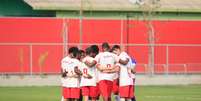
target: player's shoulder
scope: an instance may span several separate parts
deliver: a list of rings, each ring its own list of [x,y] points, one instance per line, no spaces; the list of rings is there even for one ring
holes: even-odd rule
[[[80,63],[80,61],[76,58],[75,58],[70,59],[74,62]]]
[[[103,55],[103,52],[99,52],[95,57],[95,58],[99,57]]]
[[[123,50],[120,54],[120,55],[127,56],[128,56],[128,53],[124,51]]]
[[[96,55],[99,56],[104,54],[104,52],[100,52]]]
[[[111,52],[110,53],[111,55],[115,57],[117,57],[117,55]]]
[[[61,62],[65,62],[70,60],[72,59],[68,56],[64,57],[61,61]]]
[[[85,62],[91,60],[91,57],[89,56],[87,56],[83,58],[82,62]]]
[[[119,56],[119,57],[123,57],[130,58],[130,57],[127,52],[121,52]]]

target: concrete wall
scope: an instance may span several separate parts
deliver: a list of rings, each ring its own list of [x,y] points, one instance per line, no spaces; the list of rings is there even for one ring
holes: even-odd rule
[[[22,76],[18,75],[11,75],[7,76],[3,75],[1,76],[0,77],[0,86],[59,86],[61,85],[60,76],[61,75],[44,75],[46,76],[35,75],[29,76],[31,75],[26,75]],[[151,77],[146,75],[137,75],[136,78],[136,85],[182,85],[197,84],[201,84],[201,75],[155,75]]]

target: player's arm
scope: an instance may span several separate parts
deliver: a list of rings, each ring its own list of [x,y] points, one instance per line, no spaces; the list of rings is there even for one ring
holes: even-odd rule
[[[115,73],[120,71],[120,67],[121,66],[118,65],[114,66],[114,68],[109,70],[103,70],[103,73]]]
[[[90,63],[89,61],[85,61],[84,63],[89,67],[94,67],[97,63],[95,60]]]
[[[136,73],[136,69],[134,67],[132,70],[131,68],[131,73],[135,74]]]
[[[112,66],[108,67],[104,65],[98,64],[97,63],[96,68],[100,71],[102,71],[111,70],[115,68],[115,66]]]
[[[85,78],[89,79],[94,78],[89,74],[83,74],[82,76]]]
[[[75,75],[76,74],[79,76],[83,75],[82,74],[81,70],[79,70],[79,68],[77,66],[75,67],[74,68]]]
[[[104,69],[103,65],[102,67],[101,64],[97,64],[96,67],[99,71],[103,71]]]
[[[68,73],[65,68],[65,65],[62,60],[61,65],[61,77],[65,78],[66,76],[67,78],[67,73]]]
[[[62,77],[65,78],[65,77],[72,78],[77,78],[80,77],[76,74],[72,74],[65,70],[62,70]]]
[[[65,70],[61,69],[61,75],[63,78],[67,77],[67,73],[69,73]]]
[[[124,65],[128,64],[129,60],[129,58],[125,58],[127,59],[119,59],[119,63],[123,65]]]
[[[136,67],[135,69],[136,64],[132,64],[131,67],[131,73],[135,74],[136,72]]]

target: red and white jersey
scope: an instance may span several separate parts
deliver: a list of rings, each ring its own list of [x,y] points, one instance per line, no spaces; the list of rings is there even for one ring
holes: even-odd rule
[[[122,52],[119,56],[119,60],[120,59],[124,60],[128,58],[129,60],[129,62],[128,61],[127,65],[118,64],[120,65],[120,73],[119,77],[120,81],[119,84],[120,86],[124,86],[133,85],[133,81],[132,77],[131,77],[129,72],[130,64],[131,63],[129,63],[131,61],[130,58],[126,52]]]
[[[101,52],[103,53],[99,53],[95,58],[97,62],[97,64],[104,65],[102,66],[109,67],[114,66],[119,60],[118,56],[110,52]],[[115,74],[117,73],[105,73],[98,71],[98,79],[99,81],[104,80],[108,80],[113,81],[114,77],[115,79]]]
[[[82,63],[83,61],[82,65],[81,70],[83,74],[83,75],[87,75],[88,74],[92,76],[92,78],[90,79],[84,78],[82,75],[80,86],[96,86],[96,70],[95,66],[93,67],[88,67],[84,62],[88,61],[88,62],[92,63],[91,62],[95,61],[95,59],[89,56],[87,56],[83,59]]]
[[[81,66],[81,62],[78,60],[73,58],[65,57],[66,58],[62,59],[61,66],[62,66],[62,70],[68,72],[67,75],[67,76],[76,75],[75,71],[74,73],[74,68],[77,67],[78,67],[79,70]],[[79,83],[80,79],[79,78],[65,77],[66,78],[62,78],[62,85],[63,87],[67,87],[78,88],[80,84],[80,81]]]

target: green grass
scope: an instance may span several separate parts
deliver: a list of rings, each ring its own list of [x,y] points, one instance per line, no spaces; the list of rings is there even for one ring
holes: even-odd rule
[[[136,89],[136,93],[137,101],[201,101],[201,85],[189,85],[187,86],[137,86]],[[0,87],[0,101],[60,101],[61,91],[60,87],[54,87],[49,86],[51,87]]]

